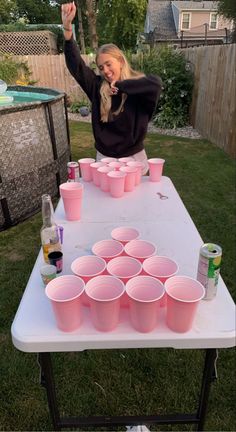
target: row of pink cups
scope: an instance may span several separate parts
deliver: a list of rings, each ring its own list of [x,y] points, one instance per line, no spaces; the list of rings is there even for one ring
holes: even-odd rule
[[[204,287],[196,280],[186,276],[174,276],[168,279],[164,284],[154,277],[142,275],[131,278],[125,285],[119,278],[108,275],[101,275],[90,279],[86,285],[82,278],[72,275],[64,275],[50,281],[46,287],[46,294],[52,305],[58,328],[63,331],[70,332],[78,329],[83,320],[82,296],[85,292],[89,299],[91,320],[95,328],[100,331],[106,332],[114,330],[118,326],[120,319],[120,312],[121,298],[126,291],[129,301],[129,317],[132,327],[139,332],[145,333],[153,331],[160,324],[161,315],[160,301],[166,292],[167,295],[167,305],[165,319],[167,325],[173,332],[186,332],[190,330],[193,324],[199,302],[204,296],[205,292]]]
[[[91,181],[105,192],[110,192],[110,195],[117,198],[123,196],[124,192],[130,192],[134,190],[135,186],[139,185],[141,181],[142,171],[145,165],[140,161],[136,161],[131,157],[125,157],[118,159],[106,157],[97,162],[91,158],[84,158],[79,160],[80,171],[82,179],[87,182]],[[150,181],[157,182],[161,180],[165,160],[158,158],[152,158],[148,160],[149,170],[149,177]]]
[[[131,161],[124,162],[120,161],[112,161],[108,162],[109,158],[105,158],[100,161],[91,163],[87,168],[87,173],[90,168],[90,177],[93,182],[95,186],[100,187],[102,191],[109,192],[111,196],[115,198],[119,198],[123,196],[125,192],[130,192],[134,190],[135,186],[139,185],[141,181],[142,171],[145,165],[141,162]],[[81,160],[79,160],[82,178],[84,179],[83,174],[84,162],[81,166]]]
[[[118,198],[124,195],[125,192],[130,192],[140,183],[144,164],[140,161],[128,160],[133,158],[122,158],[118,161],[115,160],[108,162],[111,158],[104,158],[103,161],[90,163],[95,160],[93,159],[89,158],[79,159],[81,174],[84,181],[93,181],[95,185],[100,187],[104,192],[109,192],[112,197]],[[84,187],[82,183],[78,182],[67,182],[62,184],[61,184],[59,188],[64,207],[66,219],[71,221],[80,220],[83,198]],[[151,181],[160,181],[161,179],[164,161],[163,159],[148,159],[150,176],[149,177]]]
[[[50,282],[46,288],[46,294],[51,301],[58,327],[65,331],[72,331],[80,326],[82,318],[82,312],[81,305],[90,306],[90,313],[92,322],[96,329],[103,331],[111,331],[119,324],[120,307],[128,307],[131,324],[139,332],[151,332],[158,324],[161,307],[166,306],[166,323],[171,330],[178,332],[188,331],[192,326],[197,306],[205,291],[200,283],[186,276],[177,276],[178,266],[175,261],[167,257],[156,255],[156,247],[153,243],[139,239],[139,232],[133,227],[118,227],[111,231],[112,239],[103,240],[94,244],[92,248],[93,255],[79,257],[72,262],[71,267],[74,276],[62,276]],[[77,289],[75,287],[77,278]]]

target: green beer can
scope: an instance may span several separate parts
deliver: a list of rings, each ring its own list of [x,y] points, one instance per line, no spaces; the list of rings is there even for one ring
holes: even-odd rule
[[[220,271],[221,259],[222,255],[222,251],[221,247],[215,244],[211,243],[205,243],[200,249],[197,275],[197,279],[205,288],[205,295],[204,300],[209,300],[213,299],[216,295],[217,291],[217,287]]]

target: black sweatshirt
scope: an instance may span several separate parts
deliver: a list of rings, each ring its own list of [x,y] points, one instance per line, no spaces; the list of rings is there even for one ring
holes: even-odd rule
[[[111,121],[103,122],[100,119],[100,87],[102,82],[102,78],[94,73],[85,63],[80,55],[79,49],[72,37],[69,41],[65,41],[65,56],[67,66],[71,74],[76,80],[87,95],[92,104],[92,120],[93,132],[95,140],[95,148],[101,153],[106,156],[113,157],[123,157],[130,156],[144,149],[143,141],[146,135],[148,123],[151,118],[161,91],[161,79],[153,75],[145,76],[138,79],[128,79],[116,82],[115,85],[119,90],[117,95],[112,96],[112,103],[111,112],[113,112],[120,106],[121,100],[121,93],[128,94],[122,111],[117,115],[111,116]]]

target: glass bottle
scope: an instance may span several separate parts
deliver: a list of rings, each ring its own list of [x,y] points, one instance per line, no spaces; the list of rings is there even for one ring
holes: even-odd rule
[[[49,262],[48,258],[48,254],[53,251],[61,251],[61,246],[59,236],[59,230],[57,225],[54,220],[54,212],[50,195],[44,194],[42,197],[42,213],[43,225],[40,232],[44,258],[45,262]]]

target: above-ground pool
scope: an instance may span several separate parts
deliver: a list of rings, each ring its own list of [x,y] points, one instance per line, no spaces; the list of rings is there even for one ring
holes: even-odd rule
[[[54,197],[58,195],[59,184],[67,180],[67,163],[70,159],[69,130],[65,94],[51,89],[35,87],[29,87],[14,86],[7,89],[6,95],[13,96],[13,103],[0,104],[0,226],[0,230],[15,224],[33,214],[41,208],[41,196],[46,193]]]

